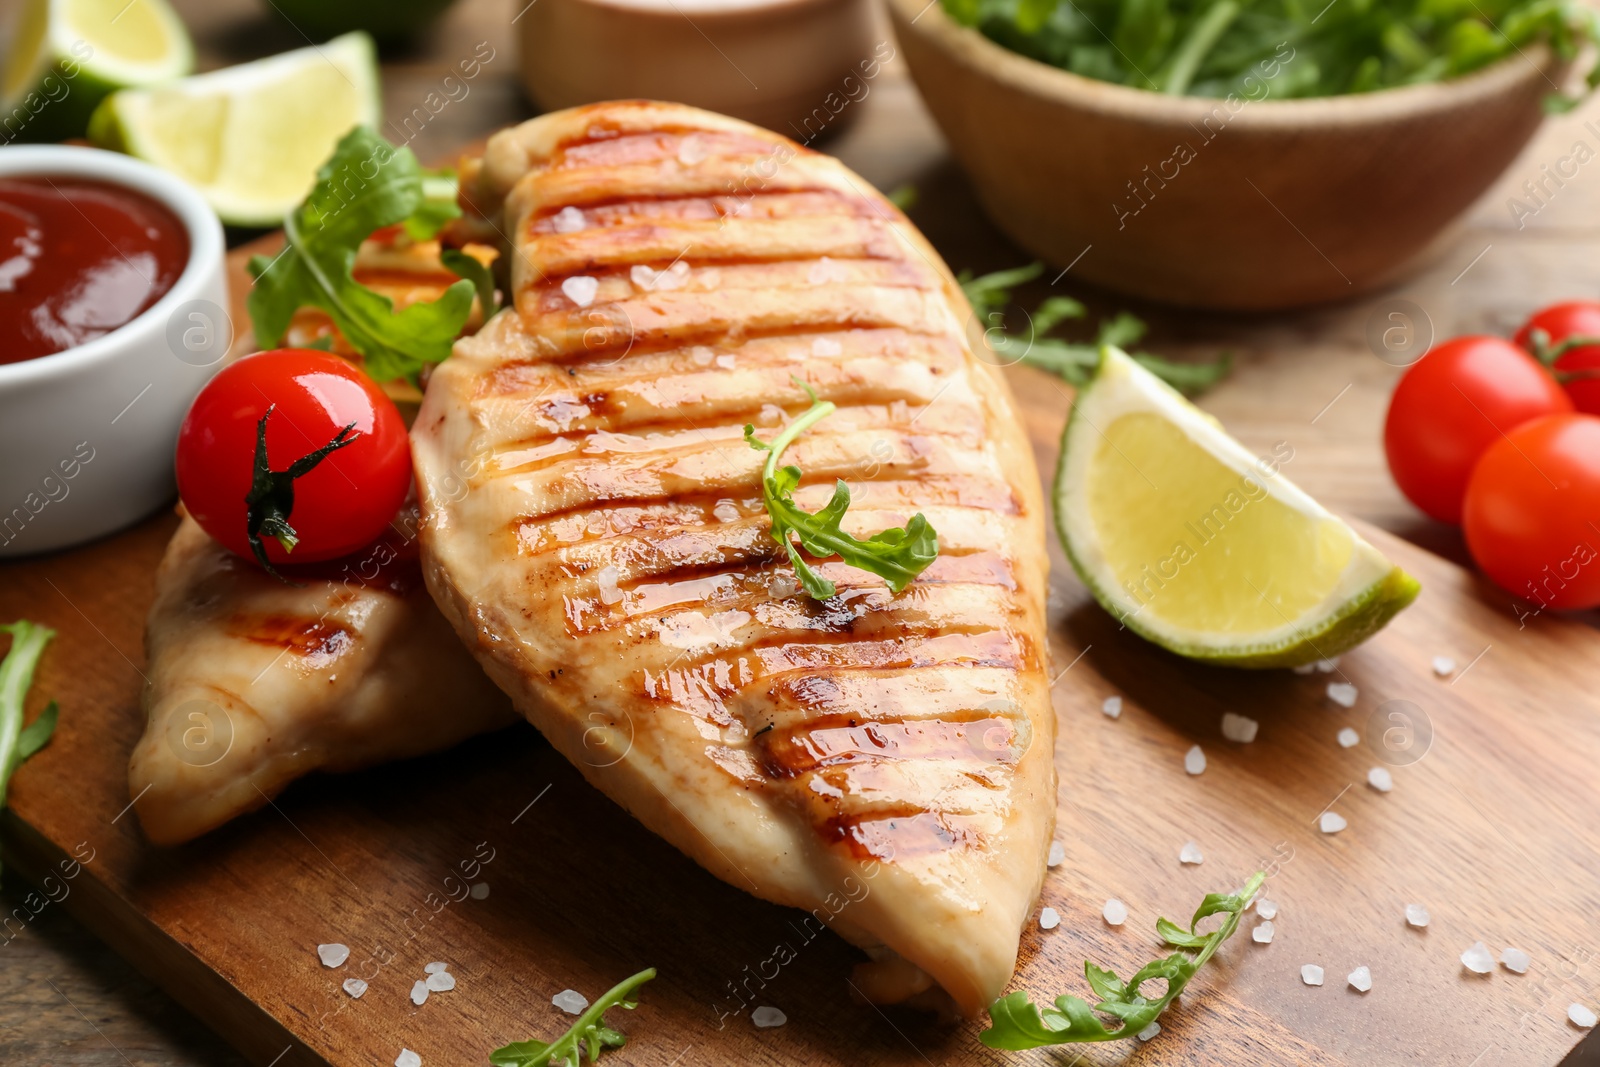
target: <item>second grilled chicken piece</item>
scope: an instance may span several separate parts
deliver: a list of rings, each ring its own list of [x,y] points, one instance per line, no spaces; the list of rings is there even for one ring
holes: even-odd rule
[[[940,258],[897,210],[839,163],[758,128],[683,106],[627,101],[550,114],[492,138],[475,190],[480,210],[503,205],[516,305],[463,342],[433,376],[412,433],[424,515],[424,572],[441,609],[521,711],[599,788],[718,877],[767,899],[805,909],[873,956],[854,979],[871,1000],[936,999],[938,986],[973,1016],[1006,986],[1042,879],[1055,808],[1054,721],[1044,669],[1046,568],[1040,485],[1019,416],[998,373],[972,354],[966,302]],[[808,405],[793,375],[839,406],[783,455],[806,473],[796,501],[815,512],[841,477],[856,494],[844,526],[860,538],[924,513],[938,532],[940,557],[897,597],[881,579],[833,560],[817,567],[839,590],[825,603],[808,598],[770,533],[759,484],[763,456],[742,439],[747,421],[767,440]]]

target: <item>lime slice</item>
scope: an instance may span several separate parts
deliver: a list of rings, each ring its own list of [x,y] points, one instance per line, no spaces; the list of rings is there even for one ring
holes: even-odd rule
[[[185,178],[205,195],[224,222],[242,226],[276,226],[312,189],[317,169],[331,155],[339,139],[355,125],[377,125],[380,113],[379,84],[373,41],[358,31],[315,46],[150,88],[119,91],[106,99],[95,112],[89,131],[94,143],[133,154]]]
[[[1371,635],[1415,598],[1420,586],[1348,526],[1291,483],[1280,470],[1293,453],[1284,446],[1270,456],[1254,457],[1216,422],[1122,352],[1108,347],[1095,378],[1080,391],[1064,434],[1054,494],[1058,531],[1073,566],[1101,605],[1140,635],[1183,656],[1241,667],[1295,666],[1338,655]]]
[[[156,84],[189,74],[195,55],[184,25],[164,0],[29,0],[21,14],[0,81],[0,142],[60,140],[83,135],[95,106],[114,89]]]

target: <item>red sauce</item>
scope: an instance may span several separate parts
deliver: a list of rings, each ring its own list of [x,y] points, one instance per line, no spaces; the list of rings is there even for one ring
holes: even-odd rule
[[[190,255],[186,228],[168,209],[140,193],[117,186],[70,177],[0,178],[0,363],[19,362],[66,350],[120,328],[160,299],[178,280]]]

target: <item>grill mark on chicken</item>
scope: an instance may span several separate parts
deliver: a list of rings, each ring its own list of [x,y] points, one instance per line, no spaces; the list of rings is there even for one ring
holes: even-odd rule
[[[229,633],[249,641],[288,650],[308,661],[309,665],[320,669],[350,649],[357,639],[354,631],[337,621],[326,618],[302,618],[278,614],[233,616],[226,624]]]
[[[824,768],[866,762],[927,760],[1013,763],[1015,758],[1010,746],[1016,731],[1010,720],[992,716],[961,721],[929,720],[910,722],[856,722],[840,715],[805,723],[804,728],[768,732],[757,739],[766,756],[765,765],[774,778],[792,778]]]

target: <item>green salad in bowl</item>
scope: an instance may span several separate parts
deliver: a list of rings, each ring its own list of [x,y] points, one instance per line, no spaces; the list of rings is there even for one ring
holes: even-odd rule
[[[1584,43],[1600,40],[1600,13],[1576,0],[1080,0],[940,0],[950,17],[1016,52],[1085,77],[1168,94],[1221,98],[1231,93],[1245,95],[1263,78],[1272,82],[1272,96],[1279,99],[1330,96],[1439,81],[1475,71],[1538,43],[1547,44],[1565,59],[1573,56]],[[1591,88],[1600,77],[1600,65],[1588,75]],[[1553,94],[1554,106],[1571,102]]]

